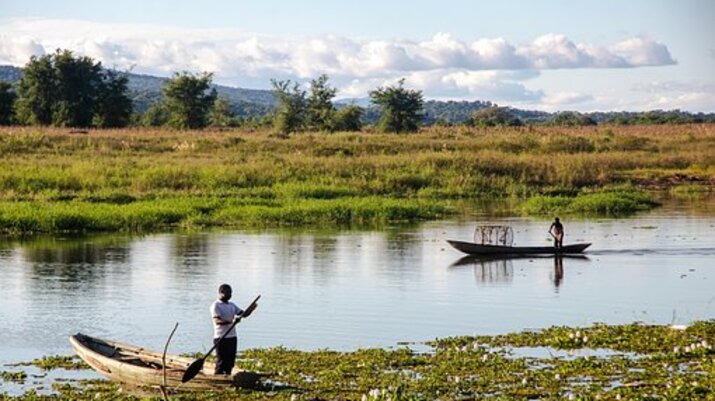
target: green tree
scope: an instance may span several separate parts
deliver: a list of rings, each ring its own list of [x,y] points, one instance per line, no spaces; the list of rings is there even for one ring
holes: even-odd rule
[[[424,101],[422,92],[418,90],[412,90],[404,88],[404,79],[401,79],[397,86],[380,87],[369,93],[372,103],[376,104],[381,110],[381,116],[378,123],[378,129],[383,132],[394,132],[396,133],[417,131],[422,120],[423,116],[423,107]]]
[[[45,125],[87,127],[92,125],[112,127],[122,126],[128,123],[132,105],[127,95],[127,78],[114,72],[104,70],[101,64],[88,57],[75,57],[71,51],[58,49],[55,53],[39,57],[33,56],[23,69],[22,77],[18,85],[17,116],[20,123]]]
[[[302,90],[298,83],[294,83],[289,80],[281,81],[271,80],[274,92],[278,101],[278,105],[274,119],[274,127],[276,131],[282,134],[288,134],[301,131],[305,129],[307,117],[307,104],[306,91]]]
[[[127,75],[111,70],[105,70],[102,74],[102,79],[95,107],[95,114],[93,120],[93,125],[104,128],[110,128],[123,127],[129,124],[133,110],[132,101],[128,95],[128,79]]]
[[[21,78],[18,84],[17,116],[20,124],[39,125],[50,125],[51,123],[57,97],[58,88],[57,79],[54,68],[52,55],[45,55],[40,57],[32,56],[30,60],[23,69]]]
[[[165,105],[161,102],[153,104],[145,111],[141,117],[141,125],[148,127],[158,127],[163,126],[168,124],[169,118],[169,113]]]
[[[333,116],[333,120],[331,124],[334,131],[360,131],[362,128],[362,123],[361,119],[364,111],[361,107],[354,105],[348,105],[336,111]]]
[[[216,90],[211,88],[213,74],[209,73],[197,74],[196,75],[188,72],[175,73],[173,77],[169,80],[163,88],[163,93],[165,97],[165,105],[169,115],[168,124],[176,128],[189,129],[204,128],[208,122],[208,114],[213,104],[216,97]]]
[[[468,125],[483,127],[506,126],[520,126],[524,124],[519,118],[513,115],[509,108],[505,107],[491,106],[475,111],[467,122]]]
[[[11,84],[0,79],[0,125],[8,125],[14,123],[14,106],[17,96],[13,89]]]
[[[332,127],[333,117],[336,111],[332,101],[337,92],[337,89],[329,86],[327,82],[329,77],[324,74],[316,79],[311,81],[310,95],[308,99],[308,109],[307,111],[308,123],[311,128],[318,130],[326,130],[331,131]]]
[[[52,125],[59,126],[88,127],[92,124],[95,107],[99,94],[102,90],[102,70],[101,63],[95,63],[90,57],[76,57],[68,50],[59,50],[52,56],[56,78],[56,97],[53,109]]]
[[[233,126],[235,125],[235,116],[232,110],[230,102],[228,98],[224,96],[218,96],[215,100],[209,114],[209,122],[210,126],[223,128]]]
[[[567,111],[557,113],[550,121],[551,125],[566,126],[588,126],[598,124],[592,118],[587,115],[582,114],[577,112]]]

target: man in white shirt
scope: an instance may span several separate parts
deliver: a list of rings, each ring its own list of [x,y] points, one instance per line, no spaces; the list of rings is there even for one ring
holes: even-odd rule
[[[217,344],[216,349],[216,361],[215,374],[223,374],[230,375],[235,363],[237,347],[236,329],[233,325],[234,320],[238,317],[247,317],[248,315],[243,316],[244,311],[233,303],[229,301],[232,295],[232,290],[229,284],[222,284],[218,290],[218,299],[212,303],[210,309],[213,323],[214,333],[214,344]],[[227,335],[218,343],[221,338],[225,334]]]

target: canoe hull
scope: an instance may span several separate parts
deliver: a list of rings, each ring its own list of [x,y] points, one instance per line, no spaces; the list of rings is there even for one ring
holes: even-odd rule
[[[528,255],[551,254],[580,254],[592,244],[586,243],[566,245],[560,248],[556,248],[552,246],[546,247],[519,247],[492,245],[485,245],[462,241],[446,240],[450,245],[460,251],[472,255]]]
[[[143,386],[158,387],[163,385],[162,354],[134,346],[113,341],[96,338],[79,333],[70,337],[70,343],[79,357],[101,374],[113,381],[131,386]],[[187,367],[192,363],[194,359],[166,354],[166,382],[167,388],[188,391],[211,390],[220,390],[237,387],[254,387],[261,375],[253,372],[239,371],[231,376],[225,375],[214,375],[212,370],[213,366],[204,368],[196,377],[187,383],[181,385],[181,379]]]

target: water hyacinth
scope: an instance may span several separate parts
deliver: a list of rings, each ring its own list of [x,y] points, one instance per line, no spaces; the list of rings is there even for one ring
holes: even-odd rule
[[[583,399],[674,400],[705,399],[715,392],[715,383],[704,375],[712,365],[712,353],[708,348],[715,339],[715,321],[695,322],[688,330],[676,331],[666,326],[644,325],[597,325],[587,328],[554,327],[536,331],[490,336],[470,336],[439,339],[428,343],[429,350],[417,352],[401,347],[397,349],[367,349],[345,352],[325,350],[303,351],[280,348],[243,350],[238,361],[238,368],[264,372],[268,391],[241,390],[223,393],[202,393],[176,397],[177,400],[224,401],[239,399],[245,401],[263,401],[269,396],[274,401],[323,400],[408,401],[475,399],[523,400],[528,399]],[[56,383],[57,396],[28,396],[16,401],[37,401],[110,399],[118,401],[138,401],[112,383],[97,380],[72,384]],[[576,337],[577,330],[583,340],[589,336],[589,342],[611,351],[582,357],[546,356],[535,357],[523,355],[519,347],[553,347],[555,343],[572,349],[575,342],[567,339],[570,332]],[[475,344],[482,344],[492,352],[454,352],[466,346],[469,351]],[[15,399],[0,396],[1,401],[10,401]],[[508,342],[512,348],[500,348]],[[554,343],[554,337],[565,341]],[[687,346],[690,352],[680,352]],[[63,358],[45,358],[58,361]]]

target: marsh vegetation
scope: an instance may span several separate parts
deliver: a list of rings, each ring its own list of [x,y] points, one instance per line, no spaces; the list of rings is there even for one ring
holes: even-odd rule
[[[153,230],[174,227],[230,227],[337,224],[374,224],[435,218],[458,212],[454,202],[481,199],[514,199],[523,204],[516,213],[536,214],[561,213],[624,214],[657,205],[644,189],[671,188],[678,192],[708,191],[715,179],[715,129],[708,125],[604,128],[433,128],[409,135],[372,133],[306,133],[283,137],[267,131],[237,131],[97,130],[86,134],[50,128],[5,128],[0,131],[0,228],[5,233],[84,231]]]
[[[239,367],[263,372],[268,376],[260,391],[248,390],[178,395],[174,399],[226,400],[243,399],[304,400],[449,400],[482,399],[518,400],[535,399],[622,400],[710,399],[715,392],[715,366],[713,362],[715,335],[715,321],[701,321],[685,327],[634,324],[611,326],[602,324],[584,328],[553,327],[539,331],[515,333],[496,336],[458,337],[438,339],[426,344],[410,344],[421,352],[403,346],[391,349],[363,349],[350,352],[323,350],[309,352],[282,348],[245,350],[239,357]],[[48,400],[59,399],[87,400],[94,399],[133,400],[138,399],[115,384],[100,380],[87,380],[74,383],[56,383],[53,387],[54,395],[39,395],[33,391],[18,396],[0,395],[1,400]],[[2,375],[3,380],[15,380],[15,375]],[[61,356],[46,360],[63,360]],[[43,363],[43,369],[54,368]]]

